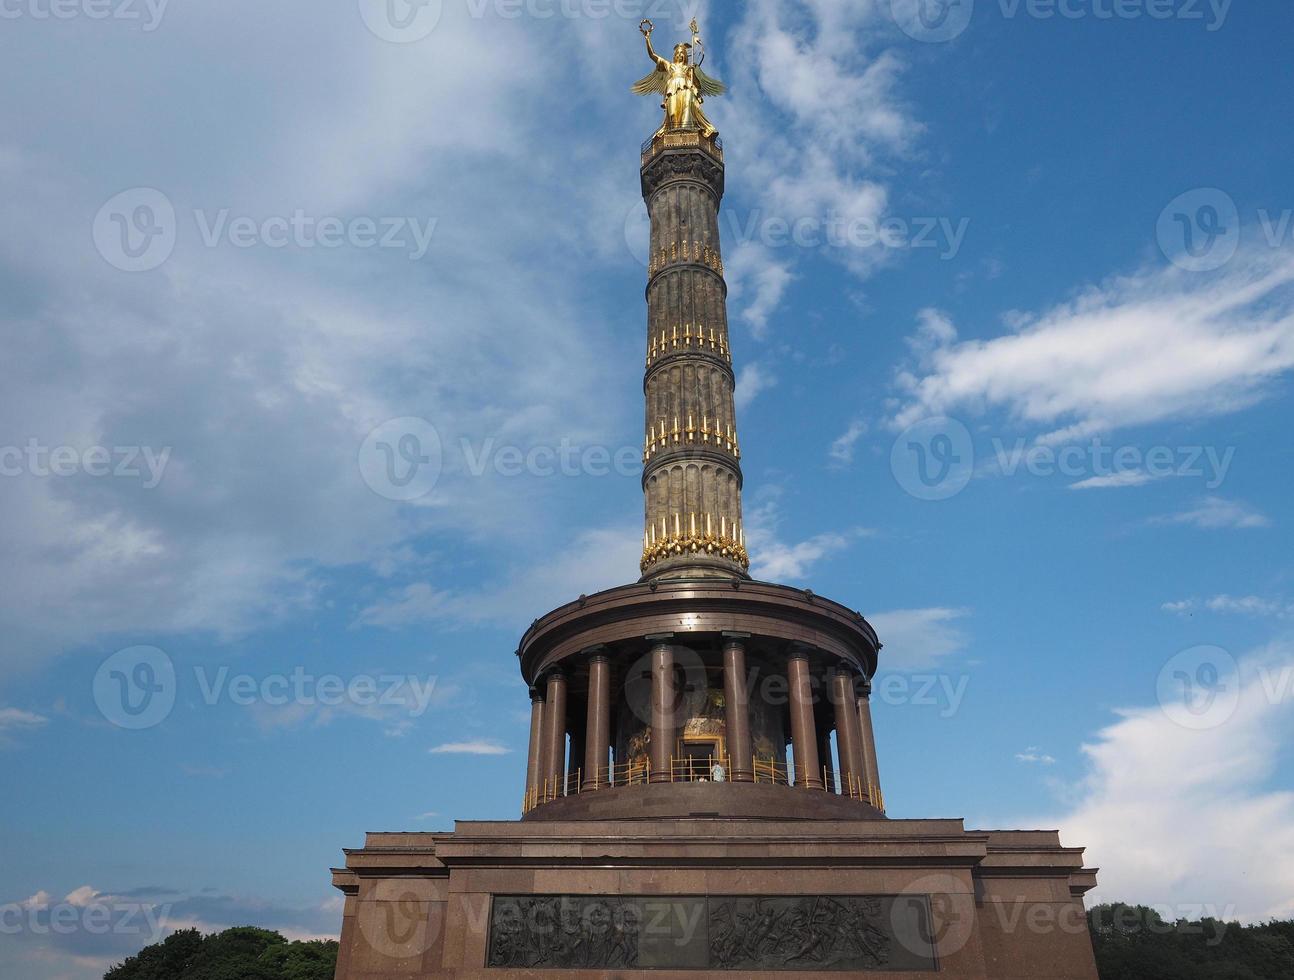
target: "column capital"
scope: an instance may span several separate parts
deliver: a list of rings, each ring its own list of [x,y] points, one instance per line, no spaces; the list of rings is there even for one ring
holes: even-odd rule
[[[543,703],[545,700],[545,694],[539,687],[529,687],[529,693],[530,699],[532,703]]]
[[[724,646],[735,645],[744,645],[751,637],[750,633],[724,631],[721,634]]]
[[[608,648],[606,644],[599,644],[585,649],[581,651],[581,655],[585,657],[589,663],[601,662],[605,662],[609,661]]]
[[[807,659],[812,653],[816,652],[817,648],[807,643],[800,641],[793,641],[790,645],[787,652],[790,659]]]
[[[859,698],[869,700],[873,689],[871,679],[864,676],[860,680],[856,682],[856,690]]]
[[[666,633],[648,634],[643,638],[648,642],[655,646],[673,643],[675,636],[673,632]]]

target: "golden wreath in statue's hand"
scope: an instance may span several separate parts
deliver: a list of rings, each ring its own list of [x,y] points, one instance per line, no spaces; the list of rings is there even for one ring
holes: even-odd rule
[[[643,19],[639,25],[640,32],[645,36],[650,36],[654,29],[654,23],[649,19]]]

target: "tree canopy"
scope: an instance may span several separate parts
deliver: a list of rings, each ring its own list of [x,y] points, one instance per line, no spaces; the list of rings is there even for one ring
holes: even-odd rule
[[[1089,923],[1101,980],[1271,980],[1294,977],[1294,922],[1277,922],[1248,926],[1211,918],[1167,921],[1151,908],[1118,904],[1096,906],[1089,911]]]
[[[205,936],[196,930],[183,930],[129,958],[106,973],[104,980],[333,980],[339,945],[334,941],[290,942],[279,933],[252,927],[239,927]]]

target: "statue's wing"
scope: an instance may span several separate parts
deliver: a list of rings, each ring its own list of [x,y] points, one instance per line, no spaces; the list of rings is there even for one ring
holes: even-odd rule
[[[666,73],[657,68],[634,84],[630,89],[634,94],[647,95],[655,93],[663,95],[667,93],[667,80]]]
[[[726,93],[727,89],[726,84],[708,75],[698,67],[695,70],[695,76],[698,88],[703,96],[720,96]]]

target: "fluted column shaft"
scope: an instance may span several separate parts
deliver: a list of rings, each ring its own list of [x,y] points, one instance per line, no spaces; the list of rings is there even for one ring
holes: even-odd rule
[[[753,745],[751,734],[748,696],[749,692],[745,645],[745,636],[726,636],[723,646],[726,740],[731,770],[730,777],[735,782],[750,782],[754,780]]]
[[[649,265],[647,363],[644,381],[645,413],[643,486],[645,511],[642,570],[645,578],[668,575],[745,576],[748,564],[742,522],[740,453],[734,401],[735,378],[729,341],[718,216],[723,190],[723,155],[716,145],[699,137],[692,147],[655,147],[643,157],[642,186],[651,226]]]
[[[832,678],[841,788],[844,795],[856,795],[865,790],[866,776],[859,715],[852,677],[848,671],[841,669]]]
[[[650,749],[651,782],[670,782],[672,774],[672,758],[677,738],[676,717],[677,696],[672,638],[648,637],[654,644],[650,652],[651,672],[651,726]]]
[[[597,789],[606,786],[609,780],[609,761],[611,722],[611,664],[607,655],[597,654],[589,660],[589,686],[587,704],[586,735],[584,759],[585,771],[583,782],[583,789]]]
[[[567,677],[561,670],[555,670],[548,675],[544,720],[543,755],[542,767],[543,791],[548,798],[560,795],[563,791],[565,764]]]
[[[870,703],[871,684],[867,683],[862,689],[862,693],[857,699],[857,706],[860,728],[863,758],[868,784],[880,793],[880,782],[874,733]],[[881,800],[868,800],[875,806],[880,806]]]
[[[536,795],[541,783],[541,754],[543,734],[544,694],[536,688],[530,688],[531,708],[530,731],[527,761],[526,806],[532,806],[536,801]]]
[[[806,651],[796,650],[791,653],[787,668],[796,786],[822,789],[822,784],[809,663]]]

